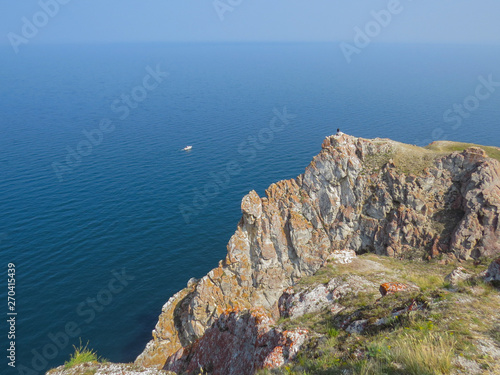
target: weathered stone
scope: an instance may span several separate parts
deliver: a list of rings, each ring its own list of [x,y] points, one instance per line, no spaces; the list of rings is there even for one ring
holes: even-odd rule
[[[333,313],[337,313],[344,308],[336,303],[338,300],[348,295],[356,295],[361,292],[372,292],[376,290],[376,285],[367,280],[355,275],[351,275],[347,277],[338,277],[331,280],[325,285],[321,284],[311,289],[307,288],[297,293],[294,292],[293,288],[288,288],[279,299],[279,310],[282,317],[296,318],[308,313],[318,312],[328,307]]]
[[[488,268],[487,272],[485,276],[485,281],[487,282],[496,281],[500,281],[500,257],[492,262]]]
[[[165,369],[184,374],[194,374],[205,373],[225,375],[252,375],[257,369],[279,367],[294,359],[298,351],[307,338],[308,334],[307,330],[282,331],[272,327],[276,322],[264,311],[259,309],[243,312],[234,311],[223,313],[210,328],[206,330],[203,336],[192,344],[179,350],[166,361]]]
[[[334,250],[328,258],[328,260],[332,260],[335,263],[342,264],[346,264],[350,263],[356,258],[356,254],[355,251],[351,250]]]
[[[243,198],[241,206],[242,211],[244,216],[250,224],[254,224],[256,220],[260,219],[262,214],[262,204],[259,196],[255,191],[251,191],[248,195]]]
[[[454,270],[449,274],[445,277],[445,281],[449,282],[452,285],[456,286],[460,281],[464,281],[470,278],[472,275],[467,272],[464,268],[460,266]]]
[[[364,319],[363,320],[359,320],[355,321],[349,325],[346,329],[346,331],[352,334],[358,334],[364,331],[368,323],[368,320]]]
[[[168,371],[149,368],[143,368],[139,366],[130,364],[103,363],[93,362],[87,362],[82,364],[76,365],[70,368],[66,368],[66,366],[61,366],[51,370],[46,375],[124,375],[176,375],[176,374]]]

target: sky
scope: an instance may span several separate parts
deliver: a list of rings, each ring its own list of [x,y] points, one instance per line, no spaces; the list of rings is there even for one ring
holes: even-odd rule
[[[496,0],[278,0],[22,0],[1,0],[0,5],[0,44],[11,44],[13,38],[24,38],[32,43],[95,43],[136,42],[309,42],[354,41],[357,26],[361,31],[371,26],[377,42],[458,43],[500,44],[500,1]],[[379,31],[373,22],[377,22],[373,12],[379,12]]]

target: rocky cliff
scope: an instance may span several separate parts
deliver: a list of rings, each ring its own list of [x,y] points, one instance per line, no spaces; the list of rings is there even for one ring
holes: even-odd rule
[[[257,368],[278,366],[292,360],[307,334],[305,330],[282,330],[273,324],[283,313],[283,300],[293,295],[284,295],[285,291],[332,260],[342,262],[353,254],[373,253],[399,259],[427,259],[438,258],[443,262],[491,257],[500,253],[500,162],[488,157],[483,149],[476,147],[453,153],[420,148],[384,139],[367,140],[340,133],[326,138],[320,152],[298,178],[272,184],[262,198],[254,190],[242,199],[242,218],[228,244],[226,259],[200,280],[191,280],[186,288],[175,295],[164,305],[150,342],[136,361],[137,365],[188,373],[202,369],[207,373],[231,374],[252,374]],[[335,288],[325,293],[324,298],[330,298]]]

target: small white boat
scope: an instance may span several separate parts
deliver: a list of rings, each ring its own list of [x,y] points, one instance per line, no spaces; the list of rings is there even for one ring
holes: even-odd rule
[[[187,146],[181,150],[185,151],[190,151],[191,150],[193,146]]]

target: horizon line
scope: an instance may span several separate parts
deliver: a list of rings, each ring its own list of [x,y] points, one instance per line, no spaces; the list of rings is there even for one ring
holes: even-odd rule
[[[353,43],[353,41],[344,39],[340,40],[310,41],[288,40],[271,40],[267,41],[259,40],[239,40],[233,41],[229,40],[217,41],[210,40],[204,41],[147,41],[39,41],[31,44],[40,46],[45,45],[99,45],[122,44],[328,44]],[[480,41],[476,42],[444,41],[372,41],[372,44],[407,44],[430,45],[500,45],[500,41]],[[0,46],[11,46],[10,42],[0,42]]]

